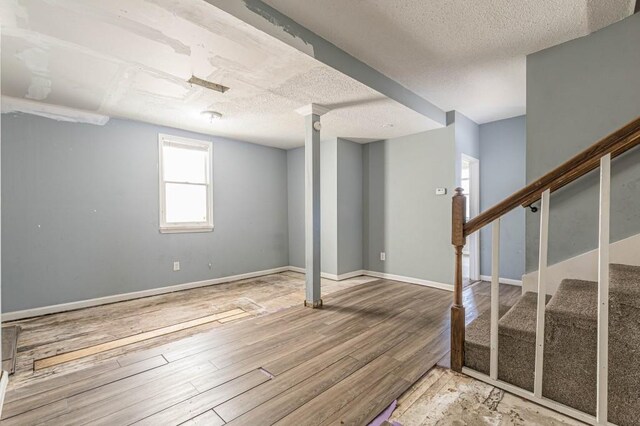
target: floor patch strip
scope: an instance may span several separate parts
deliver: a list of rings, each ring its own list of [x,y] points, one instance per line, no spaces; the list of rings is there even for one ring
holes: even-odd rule
[[[222,312],[188,321],[122,338],[53,356],[40,359],[34,361],[34,371],[39,370],[93,355],[117,348],[190,328],[217,321],[221,323],[228,322],[229,320],[252,315],[239,308],[228,311]]]

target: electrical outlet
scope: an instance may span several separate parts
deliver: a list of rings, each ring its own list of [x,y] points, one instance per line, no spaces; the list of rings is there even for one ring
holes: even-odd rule
[[[178,261],[174,261],[173,264],[173,271],[180,271],[180,262]]]
[[[386,254],[385,252],[381,252],[380,255],[380,259],[381,261],[385,261],[386,259]]]

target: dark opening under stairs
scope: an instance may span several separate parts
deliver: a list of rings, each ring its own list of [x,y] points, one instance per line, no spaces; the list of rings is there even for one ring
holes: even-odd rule
[[[542,396],[595,416],[596,408],[597,337],[597,282],[564,279],[553,297],[548,296],[545,311],[545,327],[543,381]],[[609,390],[608,395],[609,421],[620,426],[638,425],[640,413],[640,266],[610,264],[609,314]],[[501,306],[498,327],[498,379],[530,391],[533,391],[535,357],[536,293],[526,292],[512,308]],[[490,312],[483,313],[466,328],[464,366],[488,375],[490,361]]]

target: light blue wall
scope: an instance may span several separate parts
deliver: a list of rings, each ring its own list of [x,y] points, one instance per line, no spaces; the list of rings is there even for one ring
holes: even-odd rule
[[[338,267],[338,256],[339,258],[337,236],[338,232],[337,203],[337,172],[338,168],[337,149],[338,139],[333,139],[321,142],[321,174],[320,178],[321,184],[321,271],[331,274],[337,275]]]
[[[593,34],[527,56],[527,181],[531,182],[597,141],[640,115],[640,14],[636,14]],[[549,263],[552,264],[596,248],[598,229],[598,173],[594,172],[551,196]],[[640,150],[637,149],[612,163],[611,241],[616,241],[640,232]],[[526,270],[537,270],[539,214],[527,212],[527,227]]]
[[[439,187],[452,188],[456,181],[454,164],[456,152],[454,126],[393,139],[371,143],[364,146],[363,161],[364,231],[363,237],[364,269],[449,284],[453,282],[454,258],[451,243],[451,191],[445,196],[435,196],[435,189]],[[379,260],[381,251],[386,252],[386,261]]]
[[[461,173],[462,163],[461,159],[463,153],[478,160],[480,156],[480,143],[479,126],[473,121],[459,112],[455,111],[453,112],[448,112],[449,116],[454,115],[456,150],[455,159],[455,166],[456,186],[460,186],[461,180]]]
[[[27,115],[3,114],[2,119],[2,272],[3,312],[32,308],[257,271],[288,265],[287,176],[287,154],[282,150],[135,122],[113,119],[105,126],[65,123]],[[159,234],[158,227],[158,132],[211,141],[213,146],[214,231],[209,233]],[[172,272],[173,260],[181,261],[181,272]]]
[[[301,268],[305,268],[305,240],[304,235],[305,231],[304,227],[305,223],[305,204],[304,200],[305,190],[305,179],[304,168],[305,170],[304,147],[287,150],[288,213],[289,265]]]
[[[338,138],[321,142],[321,256],[322,272],[337,275],[362,270],[362,145]],[[298,148],[287,151],[288,173],[288,193],[290,265],[304,268],[304,148]]]
[[[480,137],[480,210],[484,211],[501,201],[526,185],[525,163],[526,159],[526,121],[525,116],[512,118],[493,122],[480,125],[479,133]],[[501,218],[500,253],[500,277],[521,280],[524,273],[525,255],[525,209],[517,208]],[[481,275],[491,275],[491,226],[487,226],[481,230],[480,242],[481,248]]]
[[[363,269],[363,254],[362,250],[363,228],[363,162],[362,155],[363,145],[338,138],[337,145],[337,216],[338,226],[337,231],[338,259],[338,275]]]

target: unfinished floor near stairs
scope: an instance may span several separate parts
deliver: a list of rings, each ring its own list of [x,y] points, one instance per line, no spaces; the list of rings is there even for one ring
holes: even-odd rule
[[[361,277],[339,282],[323,282],[325,308],[317,311],[301,307],[304,281],[301,274],[286,273],[31,319],[18,322],[22,329],[18,345],[16,372],[12,378],[2,414],[2,424],[147,424],[252,424],[366,424],[391,402],[400,397],[400,407],[410,415],[424,411],[434,396],[452,393],[449,385],[431,391],[429,399],[418,392],[434,373],[431,368],[448,353],[450,292],[405,283]],[[154,330],[174,330],[168,327],[227,312],[232,313],[200,324],[113,348],[107,344]],[[488,288],[483,282],[465,291],[469,321],[488,306]],[[521,289],[505,285],[501,292],[505,301],[516,299]],[[438,424],[437,419],[428,417],[417,423],[409,417],[406,424]],[[70,352],[79,356],[65,359]]]

